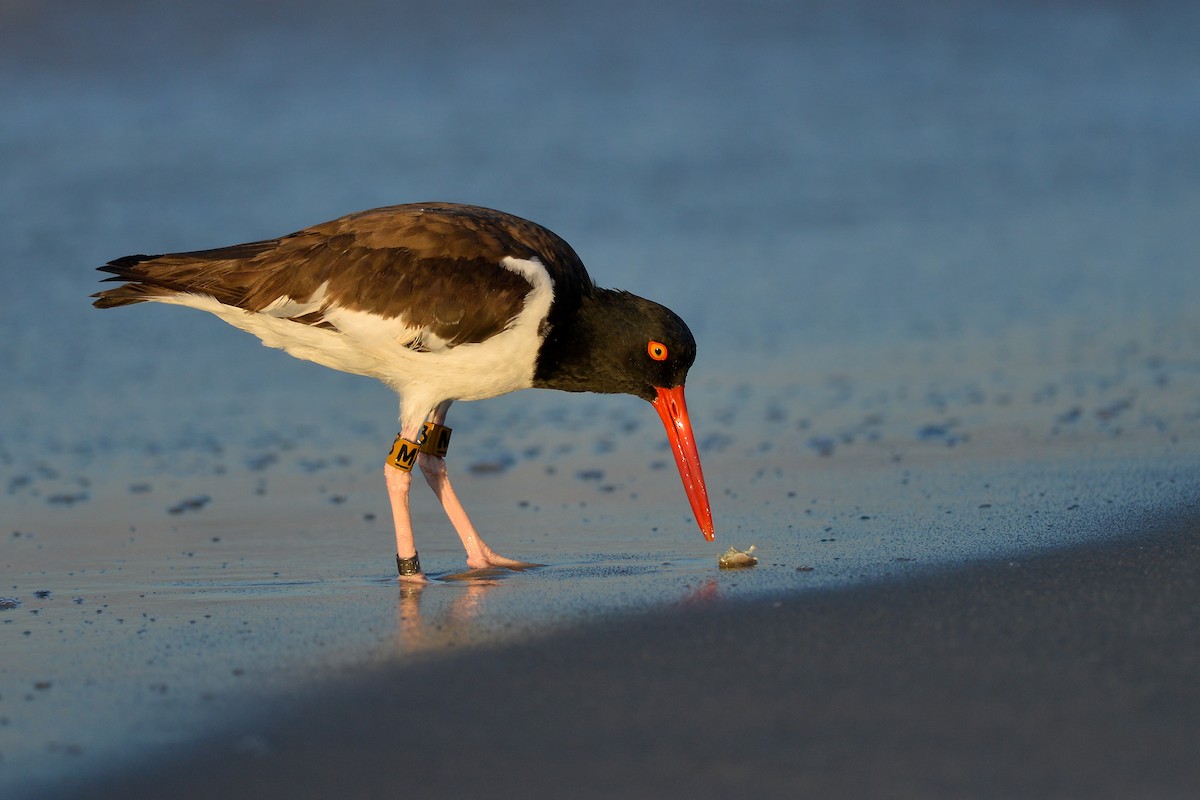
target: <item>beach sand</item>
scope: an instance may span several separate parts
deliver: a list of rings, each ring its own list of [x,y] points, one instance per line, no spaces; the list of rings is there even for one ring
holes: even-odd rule
[[[0,159],[0,275],[8,288],[0,338],[0,796],[730,795],[1178,797],[1195,784],[1197,487],[1200,483],[1200,135],[1193,100],[1200,72],[1195,4],[1048,6],[1038,3],[840,2],[721,7],[667,2],[488,4],[296,3],[283,7],[216,1],[199,5],[0,3]],[[640,399],[528,392],[452,408],[451,474],[472,516],[498,551],[547,565],[525,573],[466,577],[454,532],[424,486],[412,501],[422,562],[436,579],[424,590],[397,586],[381,461],[395,433],[396,397],[383,386],[284,357],[210,317],[168,307],[92,310],[98,265],[129,253],[205,248],[271,237],[366,207],[437,199],[496,206],[546,224],[573,244],[598,282],[661,300],[690,322],[699,346],[687,388],[719,536],[711,545],[696,530],[655,414]],[[758,546],[753,570],[720,571],[716,557],[728,546]]]
[[[1185,519],[1144,519],[1141,534],[1120,542],[945,570],[910,580],[886,580],[864,588],[780,595],[753,601],[703,604],[619,617],[520,644],[476,649],[420,664],[368,670],[337,680],[317,693],[282,699],[161,763],[87,786],[65,796],[126,797],[570,797],[973,797],[1184,798],[1200,781],[1194,733],[1200,714],[1200,538],[1200,507]]]

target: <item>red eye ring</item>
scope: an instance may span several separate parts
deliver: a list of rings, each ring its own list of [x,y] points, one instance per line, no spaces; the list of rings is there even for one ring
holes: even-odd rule
[[[666,346],[660,342],[652,340],[648,342],[647,351],[649,355],[653,360],[660,361],[664,361],[668,356],[668,350]]]

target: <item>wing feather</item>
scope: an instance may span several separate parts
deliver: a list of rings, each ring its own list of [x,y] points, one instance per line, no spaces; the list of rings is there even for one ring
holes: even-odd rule
[[[124,285],[94,294],[96,307],[111,307],[195,293],[253,313],[269,313],[301,324],[334,327],[327,313],[339,309],[367,312],[412,331],[418,346],[434,337],[446,346],[483,341],[504,329],[521,311],[532,286],[526,277],[502,266],[504,257],[539,260],[555,283],[556,297],[574,298],[594,288],[576,253],[561,238],[537,224],[490,209],[449,204],[420,204],[389,207],[353,214],[279,238],[209,250],[152,256],[138,255],[117,259],[100,268]]]

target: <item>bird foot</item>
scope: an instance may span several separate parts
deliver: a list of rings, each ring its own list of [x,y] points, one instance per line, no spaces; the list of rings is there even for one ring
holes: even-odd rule
[[[481,569],[470,569],[460,572],[453,572],[438,576],[437,580],[444,582],[454,582],[473,583],[483,585],[493,585],[512,574],[509,570],[498,567],[488,567]]]
[[[469,557],[467,563],[468,568],[473,571],[500,568],[515,571],[519,571],[544,566],[538,563],[521,561],[504,557],[490,551]]]

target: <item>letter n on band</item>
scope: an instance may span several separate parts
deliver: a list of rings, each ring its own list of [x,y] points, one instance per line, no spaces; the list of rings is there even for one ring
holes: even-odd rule
[[[447,453],[452,429],[432,422],[426,422],[421,435],[421,450],[429,455],[444,458]]]

